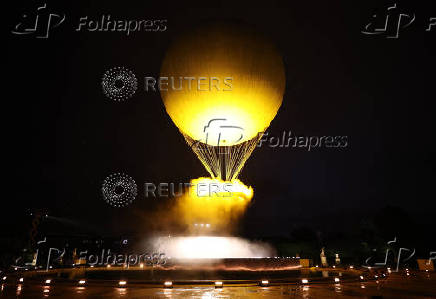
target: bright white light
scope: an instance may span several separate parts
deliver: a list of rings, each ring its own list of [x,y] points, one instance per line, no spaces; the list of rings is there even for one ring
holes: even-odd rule
[[[334,264],[333,267],[334,268],[335,268]]]
[[[215,287],[222,287],[223,286],[223,282],[219,281],[216,281],[215,283]]]
[[[355,267],[352,265],[350,265],[350,269],[353,269]]]
[[[50,284],[52,282],[50,281],[52,280],[49,279],[45,280],[46,285],[47,284]]]
[[[340,280],[337,276],[336,278],[335,276],[334,281],[338,283],[339,281],[340,283]]]
[[[305,284],[309,283],[308,282],[308,279],[302,279],[302,283]]]
[[[78,284],[79,283],[81,285],[85,284],[87,282],[84,280],[79,280]]]
[[[360,276],[360,279],[363,280],[365,278],[362,276]]]
[[[236,237],[224,237],[202,236],[196,237],[183,237],[161,238],[156,238],[151,240],[152,246],[156,252],[165,252],[166,256],[171,256],[172,258],[185,259],[195,259],[208,258],[212,259],[229,258],[256,258],[270,256],[274,256],[275,253],[272,247],[265,243],[256,242],[252,242]]]
[[[20,278],[19,281],[19,282],[23,282],[24,280],[24,278]]]
[[[108,263],[107,268],[110,268],[112,266],[109,264]]]
[[[128,283],[126,281],[122,280],[120,281],[119,282],[120,287],[121,286],[124,286]]]
[[[140,268],[144,268],[144,264],[142,262],[140,265]]]
[[[263,285],[268,285],[269,283],[269,281],[267,280],[262,280],[261,283]]]
[[[5,281],[7,278],[5,275],[2,279]]]
[[[172,282],[170,281],[165,281],[164,284],[165,287],[171,287],[172,286]]]

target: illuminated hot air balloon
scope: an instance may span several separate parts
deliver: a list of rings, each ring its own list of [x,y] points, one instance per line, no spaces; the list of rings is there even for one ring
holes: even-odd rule
[[[205,28],[194,30],[178,39],[167,52],[161,68],[160,81],[165,80],[159,89],[167,112],[212,177],[228,181],[236,178],[264,132],[275,116],[281,104],[285,87],[285,76],[282,58],[273,45],[246,28],[238,28],[227,25],[213,25]]]

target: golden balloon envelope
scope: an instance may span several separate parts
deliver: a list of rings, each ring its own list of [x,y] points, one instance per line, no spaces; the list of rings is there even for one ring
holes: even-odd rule
[[[169,49],[162,64],[160,77],[168,77],[166,88],[160,88],[162,98],[167,112],[175,124],[183,134],[188,136],[193,140],[205,142],[205,133],[217,130],[222,134],[223,128],[239,128],[239,130],[227,130],[226,138],[207,140],[207,144],[214,146],[219,145],[231,146],[245,142],[254,138],[266,129],[275,116],[281,104],[285,87],[285,75],[283,63],[281,56],[273,45],[246,28],[239,28],[227,25],[213,25],[201,29],[193,30],[188,34],[181,36]],[[220,120],[220,125],[214,127],[210,125],[212,120]]]

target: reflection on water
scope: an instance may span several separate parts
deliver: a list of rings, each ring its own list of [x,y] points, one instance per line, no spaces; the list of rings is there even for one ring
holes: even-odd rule
[[[117,291],[118,295],[123,296],[125,296],[127,293],[127,289],[125,288],[117,288]]]
[[[43,286],[43,296],[45,297],[49,297],[50,290],[50,286]]]
[[[177,285],[172,288],[134,286],[123,288],[116,287],[111,283],[104,283],[97,285],[80,286],[61,284],[43,285],[35,283],[5,283],[1,284],[0,298],[35,299],[52,297],[66,299],[112,299],[117,298],[140,299],[155,299],[164,298],[168,299],[189,298],[201,299],[212,298],[222,299],[227,298],[252,299],[331,298],[341,297],[345,299],[366,298],[372,294],[378,294],[384,297],[398,298],[400,291],[406,290],[415,296],[412,298],[429,298],[428,294],[434,294],[434,277],[430,282],[424,273],[421,280],[411,281],[401,277],[391,277],[387,280],[373,281],[347,281],[343,278],[335,283],[333,277],[339,278],[335,272],[330,272],[331,277],[327,279],[328,283],[315,283],[302,284],[298,282],[294,284],[273,285],[265,286],[252,285],[236,286],[226,285],[221,289],[217,289],[212,285]]]
[[[20,283],[17,287],[16,294],[16,296],[20,296],[22,291],[22,286]]]
[[[82,294],[84,292],[85,288],[86,287],[77,287],[75,288],[76,290],[77,295],[78,294]]]

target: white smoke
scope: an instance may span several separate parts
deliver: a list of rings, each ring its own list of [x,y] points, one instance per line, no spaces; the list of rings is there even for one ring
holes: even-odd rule
[[[268,244],[261,242],[254,242],[236,237],[225,237],[203,236],[194,236],[190,237],[159,237],[151,239],[153,251],[164,253],[166,256],[178,259],[197,259],[202,258],[213,259],[236,258],[255,258],[270,257],[275,255],[275,250]]]

